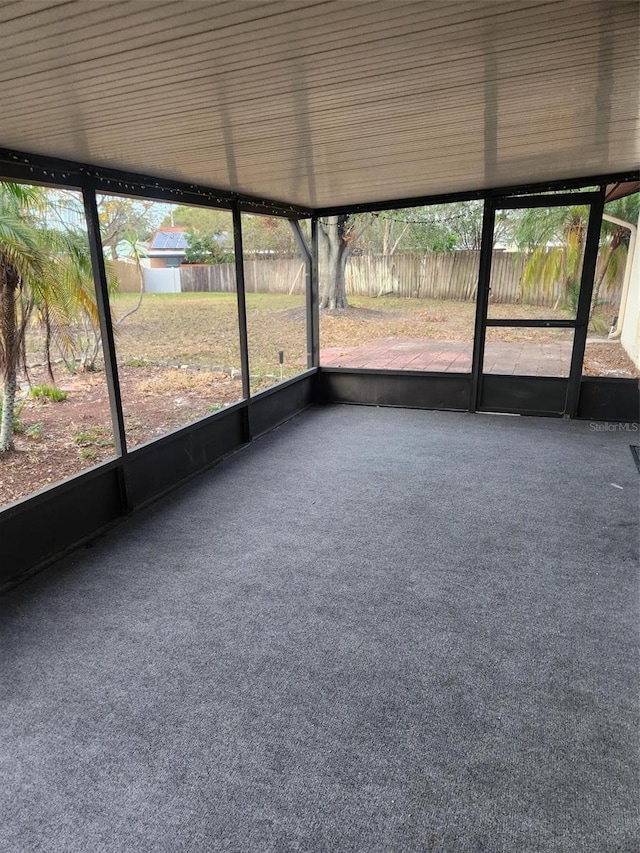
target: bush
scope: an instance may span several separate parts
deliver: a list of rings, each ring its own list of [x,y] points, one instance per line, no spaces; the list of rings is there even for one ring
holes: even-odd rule
[[[29,393],[32,398],[37,399],[45,398],[53,402],[61,402],[67,399],[67,392],[52,386],[44,385],[35,385],[37,386],[32,386]]]
[[[84,448],[95,446],[102,448],[114,446],[114,441],[111,431],[105,427],[97,426],[90,426],[83,429],[78,427],[74,424],[72,427],[73,431],[72,435],[75,442],[79,447]],[[83,458],[90,458],[86,454]]]
[[[43,426],[42,422],[37,422],[25,429],[25,436],[29,438],[34,440],[38,440],[42,437],[43,431]]]

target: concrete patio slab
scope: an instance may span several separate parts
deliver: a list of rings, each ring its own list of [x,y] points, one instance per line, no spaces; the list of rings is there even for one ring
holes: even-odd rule
[[[454,372],[470,372],[472,360],[472,341],[437,341],[421,338],[386,338],[376,340],[364,345],[351,347],[334,347],[321,350],[321,365],[325,367],[337,367]],[[521,342],[487,342],[485,349],[484,372],[512,375],[568,376],[571,358],[572,344],[568,342],[545,341],[544,343]]]

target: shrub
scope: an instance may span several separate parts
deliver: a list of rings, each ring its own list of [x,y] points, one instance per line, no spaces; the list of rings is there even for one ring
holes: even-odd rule
[[[43,433],[43,422],[37,422],[25,429],[25,435],[29,438],[36,440],[40,439]]]
[[[35,385],[37,386],[32,386],[29,393],[32,398],[37,399],[45,398],[53,402],[61,402],[67,399],[67,392],[52,386],[44,385]]]
[[[90,426],[84,429],[80,429],[73,424],[73,438],[76,444],[80,447],[97,447],[104,448],[113,446],[114,442],[112,434],[110,430],[104,427],[96,426]]]

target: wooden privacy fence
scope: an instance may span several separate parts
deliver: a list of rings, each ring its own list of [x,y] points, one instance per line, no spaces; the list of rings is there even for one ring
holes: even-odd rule
[[[347,294],[377,297],[388,295],[409,298],[429,298],[443,300],[475,300],[480,256],[480,251],[458,251],[446,253],[404,254],[394,256],[370,255],[349,258],[346,270],[346,286]],[[523,289],[522,278],[528,258],[523,252],[493,252],[491,269],[491,298],[494,303],[524,303],[542,306],[553,306],[564,301],[565,293],[560,280],[547,287],[540,286]],[[613,304],[618,304],[622,282],[620,275],[601,297]]]
[[[476,251],[459,251],[455,252],[386,256],[363,256],[350,259],[347,268],[347,293],[370,296],[392,295],[401,297],[467,301],[475,299],[477,285],[480,253]],[[520,282],[525,262],[522,254],[510,253],[494,253],[492,264],[492,298],[498,302],[518,302],[520,293]]]
[[[447,253],[407,254],[390,256],[378,255],[367,255],[352,257],[348,260],[346,271],[346,284],[347,294],[377,297],[388,295],[409,298],[423,298],[469,300],[474,299],[477,285],[479,252],[451,252]],[[511,270],[516,289],[518,276]]]
[[[111,268],[118,281],[118,288],[119,292],[139,292],[140,288],[140,279],[137,265],[123,260],[113,260],[109,262]]]
[[[302,261],[295,259],[283,259],[279,260],[244,261],[245,292],[266,293],[304,294],[305,289],[305,267]],[[234,264],[219,264],[215,265],[192,265],[180,267],[182,290],[186,292],[235,292],[236,288]]]
[[[424,298],[467,301],[475,300],[480,255],[479,251],[458,251],[446,253],[402,254],[393,256],[369,255],[350,257],[346,267],[346,294],[371,297],[392,296],[403,298]],[[551,307],[564,298],[561,282],[556,282],[550,287],[533,288],[523,294],[522,278],[528,256],[515,252],[494,252],[492,260],[491,285],[493,303],[524,303]],[[305,285],[305,265],[298,259],[245,261],[245,288],[248,293],[304,294]],[[235,292],[235,268],[233,264],[189,265],[180,267],[181,290],[187,292]],[[601,296],[614,304],[619,297],[621,282],[617,281]]]
[[[184,265],[179,268],[181,283],[181,291],[186,292],[235,292],[236,288],[235,267],[233,263],[211,265]]]

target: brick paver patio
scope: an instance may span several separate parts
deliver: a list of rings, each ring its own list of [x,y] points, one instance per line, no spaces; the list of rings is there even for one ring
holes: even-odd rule
[[[362,346],[325,348],[321,350],[321,366],[384,369],[438,371],[451,372],[467,372],[471,370],[472,346],[471,341],[447,342],[416,338],[384,338]],[[487,342],[485,349],[484,372],[517,375],[568,376],[572,349],[571,343],[546,341],[544,343],[518,342]]]

